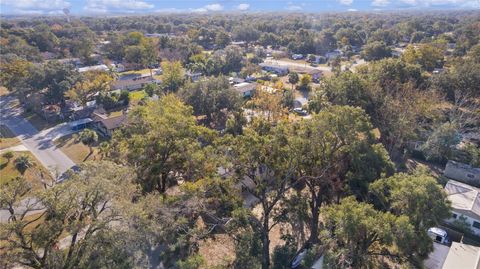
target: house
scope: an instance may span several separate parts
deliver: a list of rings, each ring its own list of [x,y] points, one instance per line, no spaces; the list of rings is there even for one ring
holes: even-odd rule
[[[45,60],[51,60],[55,59],[58,55],[57,53],[50,52],[46,51],[48,52],[42,52],[41,55],[42,59]]]
[[[71,102],[71,100],[69,100],[65,103],[67,103],[67,107],[70,113],[70,119],[73,120],[88,118],[93,111],[95,110],[96,106],[96,100],[88,101],[85,105],[85,106],[80,105],[76,102]]]
[[[276,50],[269,48],[264,52],[266,52],[266,56],[268,57],[281,58],[288,57],[288,53],[284,50]]]
[[[470,165],[450,160],[447,163],[443,173],[446,177],[475,186],[480,187],[480,168],[473,167]]]
[[[308,71],[307,70],[307,74],[309,74],[314,82],[318,83],[322,75],[323,74],[321,70],[316,69],[312,69]]]
[[[342,51],[338,49],[335,50],[330,52],[326,52],[325,57],[330,60],[331,59],[339,57],[343,55]]]
[[[424,262],[424,268],[429,269],[480,269],[480,247],[478,247],[462,243],[457,242],[453,242],[451,246],[449,247],[445,245],[434,243],[434,250]]]
[[[290,69],[286,66],[277,65],[273,64],[261,63],[260,66],[262,69],[268,72],[272,72],[282,76],[288,74],[289,70]]]
[[[457,220],[458,221],[465,221],[470,227],[473,233],[480,236],[480,198],[479,193],[480,189],[454,180],[449,180],[446,185],[445,188],[447,195],[448,200],[451,202],[452,214],[451,218],[445,221],[452,223]]]
[[[68,123],[70,128],[71,129],[75,131],[81,130],[86,128],[94,121],[90,118],[84,118],[82,119],[73,121]]]
[[[241,83],[245,82],[245,79],[240,78],[236,77],[230,77],[229,79],[229,83],[232,85],[240,84]]]
[[[308,61],[314,64],[322,64],[326,62],[326,57],[317,55],[312,55],[314,54],[310,55],[309,55],[308,59],[309,59]]]
[[[99,65],[89,66],[78,68],[78,72],[83,73],[83,72],[92,71],[109,71],[109,68],[104,64]]]
[[[306,66],[306,67],[295,65],[294,67],[293,65],[288,67],[291,72],[295,72],[301,74],[309,74],[314,82],[318,82],[322,75],[322,71],[318,69]]]
[[[200,72],[193,72],[189,70],[185,73],[186,78],[191,81],[194,82],[199,81],[202,75],[202,73]]]
[[[241,46],[239,47],[244,47],[246,44],[246,42],[244,41],[233,41],[232,40],[231,45]]]
[[[126,90],[130,91],[137,90],[142,88],[146,85],[156,83],[154,84],[159,84],[162,82],[150,76],[139,76],[141,77],[136,77],[125,79],[121,79],[114,81],[111,85],[112,90]]]
[[[241,94],[242,94],[243,98],[252,97],[255,92],[257,85],[256,83],[242,82],[244,83],[240,83],[233,86],[235,90]]]
[[[108,112],[101,108],[96,110],[92,113],[93,123],[94,128],[101,134],[106,137],[111,137],[114,130],[118,128],[123,124],[127,117],[126,111],[120,110],[122,111]]]
[[[78,67],[79,66],[81,65],[81,60],[78,58],[65,58],[56,60],[57,61],[60,63],[65,64],[71,64]]]
[[[456,269],[460,268],[465,269],[480,269],[480,247],[478,247],[461,243],[453,242],[442,268],[443,269]]]

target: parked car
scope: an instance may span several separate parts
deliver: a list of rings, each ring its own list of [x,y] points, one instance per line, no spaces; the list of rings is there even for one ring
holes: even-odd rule
[[[293,112],[301,116],[304,116],[308,115],[308,112],[305,110],[301,108],[295,108],[294,107]]]
[[[449,244],[449,240],[448,235],[446,231],[440,228],[434,227],[430,228],[429,228],[427,232],[428,234],[433,240],[434,241],[441,244]]]

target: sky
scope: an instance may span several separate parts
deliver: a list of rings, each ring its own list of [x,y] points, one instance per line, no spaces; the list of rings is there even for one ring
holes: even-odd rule
[[[480,0],[215,0],[117,0],[0,0],[0,14],[25,15],[49,15],[62,14],[66,8],[71,14],[84,15],[126,14],[165,13],[203,13],[226,12],[246,12],[291,11],[299,12],[360,11],[399,10],[465,9],[469,10],[480,9]]]

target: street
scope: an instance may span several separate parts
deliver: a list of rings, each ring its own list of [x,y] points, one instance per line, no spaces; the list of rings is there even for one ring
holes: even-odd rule
[[[21,141],[24,146],[40,161],[43,166],[47,168],[53,177],[55,178],[62,174],[70,168],[76,164],[59,149],[57,149],[53,143],[53,140],[71,133],[66,123],[54,127],[40,132],[29,122],[21,116],[22,110],[20,106],[15,104],[15,98],[10,96],[6,97],[0,97],[1,116],[0,123],[7,126]]]

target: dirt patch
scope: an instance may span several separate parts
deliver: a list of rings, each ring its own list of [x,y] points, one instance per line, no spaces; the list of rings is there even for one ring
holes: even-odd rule
[[[217,234],[210,238],[209,238],[201,242],[199,246],[199,252],[205,260],[205,264],[201,268],[203,269],[217,267],[223,268],[221,267],[229,268],[234,261],[236,257],[235,252],[235,247],[233,239],[229,236],[225,234]]]

